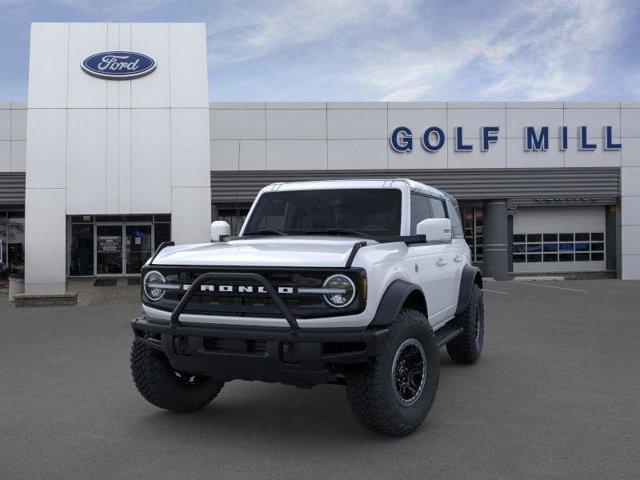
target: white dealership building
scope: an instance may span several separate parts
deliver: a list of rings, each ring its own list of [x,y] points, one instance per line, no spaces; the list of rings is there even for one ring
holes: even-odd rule
[[[408,177],[444,189],[459,198],[466,237],[485,274],[501,279],[522,272],[580,272],[640,280],[640,102],[274,102],[210,103],[205,24],[93,23],[35,23],[31,26],[28,100],[0,102],[0,237],[4,270],[24,271],[27,294],[64,293],[68,277],[133,276],[160,241],[171,239],[178,243],[208,241],[211,216],[226,218],[236,229],[259,188],[273,182],[311,179]]]

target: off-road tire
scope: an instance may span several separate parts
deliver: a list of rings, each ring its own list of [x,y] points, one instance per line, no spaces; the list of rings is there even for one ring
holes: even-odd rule
[[[446,344],[447,352],[453,361],[467,364],[476,362],[479,358],[482,351],[484,332],[484,315],[483,296],[482,291],[476,283],[472,288],[469,303],[465,310],[458,315],[454,320],[455,324],[463,328],[463,332]]]
[[[218,395],[224,384],[208,377],[194,376],[176,371],[170,364],[167,357],[163,352],[150,348],[139,341],[135,340],[132,347],[131,356],[131,368],[133,380],[138,390],[147,401],[160,408],[179,413],[189,413],[198,411],[205,407]]]
[[[422,424],[434,401],[438,385],[439,369],[439,355],[434,333],[425,315],[413,309],[402,309],[394,323],[390,327],[389,334],[381,346],[381,353],[364,364],[355,366],[346,372],[346,388],[349,404],[356,419],[364,426],[374,431],[393,436],[403,436],[413,432]],[[400,403],[394,391],[396,386],[393,369],[394,360],[401,344],[410,339],[415,339],[422,345],[426,358],[426,374],[424,384],[420,393],[416,395],[415,403],[407,406]]]

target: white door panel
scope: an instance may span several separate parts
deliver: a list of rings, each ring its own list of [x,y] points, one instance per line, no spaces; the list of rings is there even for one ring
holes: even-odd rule
[[[425,295],[430,323],[435,326],[450,318],[450,314],[452,306],[452,290],[455,271],[453,250],[450,244],[441,244],[437,245],[415,245],[410,248],[410,254],[414,264],[414,268],[418,268],[418,281]]]

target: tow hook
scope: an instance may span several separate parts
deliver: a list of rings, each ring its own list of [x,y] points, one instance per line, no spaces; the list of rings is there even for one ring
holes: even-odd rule
[[[188,337],[184,336],[175,336],[173,340],[174,350],[177,355],[188,355]]]
[[[293,342],[282,342],[280,345],[280,352],[281,358],[284,363],[299,363],[299,356],[298,347],[297,343]]]

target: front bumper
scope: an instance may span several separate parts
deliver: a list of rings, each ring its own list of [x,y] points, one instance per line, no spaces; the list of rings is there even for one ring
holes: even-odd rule
[[[207,375],[221,381],[237,379],[284,383],[305,387],[330,382],[338,378],[345,365],[364,362],[379,353],[381,341],[388,335],[388,328],[300,330],[293,331],[286,328],[275,328],[212,326],[201,327],[155,323],[150,319],[144,317],[130,321],[137,340],[150,347],[165,352],[173,368],[191,373]]]

